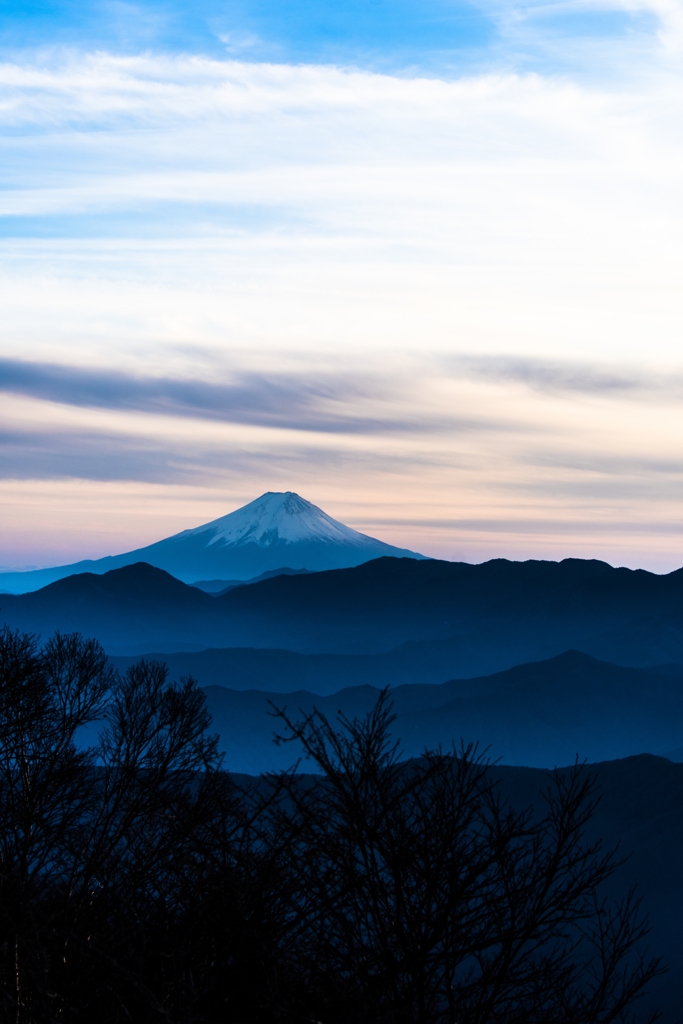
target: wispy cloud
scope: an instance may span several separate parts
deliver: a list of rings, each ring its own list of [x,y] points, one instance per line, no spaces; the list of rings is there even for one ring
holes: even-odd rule
[[[15,480],[46,480],[77,479],[95,482],[123,480],[128,481],[144,481],[150,484],[169,484],[179,481],[201,483],[210,471],[206,464],[211,459],[197,457],[197,452],[181,454],[170,445],[151,442],[149,438],[132,438],[114,434],[68,430],[13,430],[0,428],[0,478]]]
[[[631,398],[637,401],[664,400],[679,402],[683,400],[683,373],[678,369],[669,372],[655,370],[645,365],[638,366],[619,364],[592,363],[585,360],[554,360],[520,357],[476,356],[462,354],[443,360],[444,365],[455,375],[483,381],[522,384],[538,392],[558,395],[571,393],[621,399]]]
[[[221,375],[229,379],[221,381],[184,377],[140,375],[113,369],[31,362],[0,357],[0,393],[22,395],[36,400],[84,408],[134,411],[164,417],[184,417],[215,422],[328,434],[391,435],[498,430],[520,429],[510,421],[484,415],[464,415],[442,406],[423,407],[417,393],[421,385],[429,386],[428,367],[413,363],[411,367],[382,372],[367,367],[353,372],[338,368],[261,372],[241,370]],[[214,366],[214,377],[221,372]]]
[[[611,50],[633,46],[633,37],[655,37],[658,30],[670,37],[677,26],[676,0],[542,0],[516,7],[500,0],[423,0],[418,5],[410,0],[347,0],[343,5],[330,0],[304,0],[284,6],[276,0],[200,0],[141,0],[137,3],[110,2],[75,5],[65,0],[54,0],[49,6],[15,5],[4,14],[0,43],[6,49],[55,44],[93,50],[107,49],[122,54],[145,51],[199,53],[215,57],[247,48],[254,61],[296,64],[329,63],[393,72],[420,71],[438,75],[461,74],[464,67],[484,66],[494,61],[510,66],[515,58],[528,66],[583,67],[597,64],[597,55],[590,53],[590,43],[610,42]]]
[[[441,519],[432,517],[419,519],[375,519],[364,525],[378,528],[399,526],[418,528],[423,531],[459,531],[464,533],[495,534],[509,534],[513,532],[522,535],[533,535],[538,533],[540,527],[549,534],[564,537],[572,534],[579,535],[604,535],[615,529],[625,534],[643,535],[651,532],[651,524],[646,521],[598,522],[591,520],[579,520],[574,517],[539,521],[539,517],[526,519],[517,517],[513,522],[499,518],[457,518]],[[671,521],[658,523],[658,528],[662,534],[677,538],[683,534],[683,523],[673,519]]]
[[[354,405],[369,397],[380,398],[391,388],[388,380],[380,378],[373,380],[349,373],[305,374],[236,372],[230,381],[220,383],[196,379],[141,376],[114,370],[0,359],[0,391],[81,407],[138,411],[169,416],[182,416],[232,423],[255,424],[297,430],[356,433],[371,433],[381,430],[409,429],[403,421],[380,420],[354,414]]]
[[[168,438],[109,431],[95,427],[91,430],[50,428],[37,429],[0,429],[0,481],[77,480],[95,484],[99,482],[146,483],[150,485],[216,487],[236,480],[266,480],[289,488],[293,480],[308,480],[309,490],[316,476],[337,474],[342,478],[403,478],[433,468],[452,468],[458,461],[457,455],[388,446],[351,448],[337,445],[307,444],[304,438],[268,442],[263,439],[243,438],[238,445],[231,439],[209,442],[194,438]]]

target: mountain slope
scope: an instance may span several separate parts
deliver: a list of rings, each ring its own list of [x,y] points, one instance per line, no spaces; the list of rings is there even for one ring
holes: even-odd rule
[[[268,492],[245,506],[214,521],[124,554],[29,572],[0,574],[0,592],[24,593],[35,590],[64,577],[85,572],[97,574],[141,562],[163,569],[185,582],[206,579],[246,580],[284,566],[312,571],[349,567],[383,556],[397,556],[423,559],[422,555],[390,545],[360,533],[335,520],[309,501],[289,492]]]

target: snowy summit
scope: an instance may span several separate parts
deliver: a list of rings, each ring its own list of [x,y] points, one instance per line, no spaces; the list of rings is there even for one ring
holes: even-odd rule
[[[384,555],[410,557],[423,557],[413,552],[397,548],[362,534],[333,519],[318,507],[291,491],[266,493],[230,514],[196,528],[188,530],[134,553],[137,560],[144,560],[165,569],[188,583],[204,578],[249,579],[268,571],[284,567],[315,571],[353,566]]]
[[[237,510],[209,523],[191,530],[186,530],[172,539],[176,540],[192,536],[210,535],[209,544],[219,543],[233,545],[255,544],[265,547],[281,544],[293,544],[319,542],[354,546],[358,548],[389,546],[356,531],[335,520],[315,505],[291,491],[281,492],[268,492]]]

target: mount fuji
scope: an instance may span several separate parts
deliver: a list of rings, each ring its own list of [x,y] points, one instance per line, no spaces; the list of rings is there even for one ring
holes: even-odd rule
[[[283,568],[315,571],[353,567],[382,556],[422,559],[427,556],[390,545],[356,531],[335,520],[313,504],[291,491],[266,493],[244,506],[216,520],[127,553],[55,567],[23,572],[0,573],[0,592],[20,594],[34,591],[62,578],[84,572],[99,574],[139,562],[145,562],[170,573],[187,584],[209,579],[230,581],[249,580],[264,573]]]

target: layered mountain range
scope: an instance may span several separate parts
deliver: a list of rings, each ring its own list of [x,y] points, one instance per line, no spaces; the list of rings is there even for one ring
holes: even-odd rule
[[[574,650],[552,659],[520,665],[497,674],[471,679],[456,679],[440,684],[403,684],[390,689],[396,719],[392,728],[405,757],[419,757],[426,748],[474,743],[488,747],[493,757],[505,763],[538,767],[571,764],[577,756],[590,762],[631,756],[645,751],[683,761],[683,665],[656,669],[633,669],[602,662]],[[238,690],[215,684],[205,686],[214,729],[220,736],[229,769],[249,773],[290,768],[297,755],[292,748],[272,742],[277,723],[273,716],[274,708],[285,708],[296,717],[311,713],[315,707],[333,721],[339,713],[351,719],[367,715],[381,692],[370,684],[348,687],[329,695],[319,695],[304,689],[275,693],[270,690]],[[114,659],[122,668],[134,659]]]
[[[403,558],[381,558],[353,568],[302,574],[283,574],[211,594],[185,583],[144,562],[105,573],[73,575],[32,593],[1,597],[0,617],[7,625],[47,636],[57,630],[98,637],[121,669],[139,654],[166,660],[173,675],[193,674],[207,690],[215,722],[240,771],[275,767],[267,705],[273,696],[306,709],[331,703],[351,714],[364,713],[385,685],[395,694],[401,734],[409,753],[460,738],[484,743],[510,763],[537,765],[559,763],[575,756],[597,759],[643,752],[665,754],[683,746],[683,608],[683,571],[664,576],[612,567],[600,561],[518,562],[496,560],[478,565]]]
[[[382,686],[395,671],[404,675],[401,681],[433,681],[484,674],[576,649],[603,660],[636,667],[683,661],[683,570],[660,576],[640,570],[616,569],[603,562],[569,559],[559,562],[495,560],[477,565],[405,558],[381,558],[353,568],[295,575],[280,575],[212,596],[144,562],[98,575],[87,573],[69,577],[29,594],[0,596],[0,616],[7,624],[46,634],[60,628],[98,637],[112,654],[216,648],[283,649],[292,653],[363,657],[343,671],[355,672],[357,664],[369,683],[375,670]]]
[[[597,560],[515,562],[499,559],[476,565],[409,556],[368,558],[378,543],[355,533],[292,493],[266,495],[230,516],[156,545],[158,551],[186,551],[199,544],[203,553],[275,549],[288,566],[265,570],[255,581],[217,575],[215,560],[195,586],[144,560],[102,572],[74,573],[29,593],[0,595],[0,622],[47,637],[57,630],[97,637],[121,669],[139,654],[167,661],[173,675],[193,674],[206,689],[215,721],[236,768],[252,771],[276,766],[267,707],[274,695],[305,710],[327,700],[350,715],[366,711],[382,687],[391,686],[407,753],[461,738],[491,745],[493,755],[512,763],[549,766],[578,756],[596,759],[647,752],[665,755],[683,747],[681,688],[683,657],[683,569],[666,575],[616,568]],[[365,559],[356,566],[311,571],[295,564],[295,551],[314,550]]]

